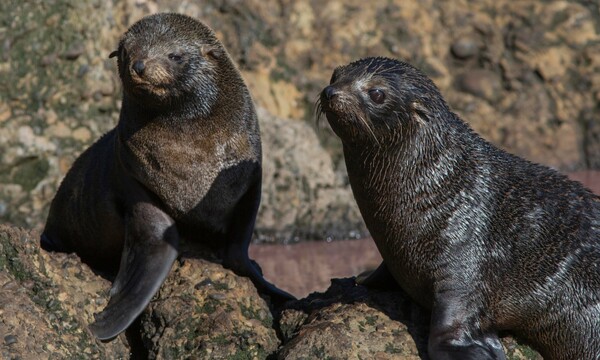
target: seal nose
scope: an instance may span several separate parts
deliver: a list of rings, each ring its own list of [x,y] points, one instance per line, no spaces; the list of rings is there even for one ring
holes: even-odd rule
[[[143,61],[139,60],[138,60],[133,63],[132,68],[140,77],[142,75],[145,69],[145,65]]]
[[[336,92],[334,87],[332,86],[327,86],[324,90],[323,92],[327,100],[331,100],[332,98],[336,96]]]

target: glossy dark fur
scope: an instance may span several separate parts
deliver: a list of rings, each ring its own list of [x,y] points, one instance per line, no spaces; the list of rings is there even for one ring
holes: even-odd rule
[[[600,357],[600,199],[581,185],[546,167],[532,163],[498,149],[473,132],[447,105],[434,84],[417,69],[401,61],[382,58],[368,58],[337,68],[328,87],[321,93],[319,107],[342,142],[350,181],[359,208],[384,260],[383,266],[364,282],[375,283],[389,271],[404,290],[416,301],[433,311],[428,355],[433,359],[505,359],[497,333],[509,331],[526,340],[547,359],[595,359]],[[372,89],[385,93],[382,103],[380,94]]]
[[[145,307],[163,282],[177,256],[180,237],[208,245],[223,257],[223,264],[241,275],[249,276],[261,292],[267,292],[278,302],[292,297],[267,283],[248,258],[247,249],[251,238],[260,198],[261,176],[261,148],[258,124],[252,100],[241,77],[224,48],[209,28],[190,17],[174,14],[156,14],[140,20],[124,34],[117,50],[111,56],[117,56],[119,71],[123,86],[123,103],[118,125],[82,154],[65,177],[53,201],[41,241],[43,249],[76,253],[93,268],[116,275],[108,305],[90,327],[99,339],[110,339],[126,329]]]

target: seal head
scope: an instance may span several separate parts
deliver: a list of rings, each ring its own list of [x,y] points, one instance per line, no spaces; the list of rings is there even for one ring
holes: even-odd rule
[[[335,69],[328,86],[322,91],[317,105],[319,114],[325,114],[334,132],[346,143],[374,143],[382,145],[397,141],[411,133],[419,125],[430,121],[436,112],[448,111],[448,107],[434,84],[417,69],[405,63],[386,58],[379,57],[362,59]],[[421,79],[419,82],[409,81],[416,78]]]
[[[219,59],[227,54],[212,30],[194,19],[176,14],[160,14],[160,16],[149,16],[131,26],[121,39],[117,50],[110,54],[110,57],[117,57],[119,71],[124,90],[130,97],[141,104],[158,110],[163,109],[171,113],[179,107],[185,107],[186,111],[207,116],[217,97],[218,89],[216,85],[219,68]]]

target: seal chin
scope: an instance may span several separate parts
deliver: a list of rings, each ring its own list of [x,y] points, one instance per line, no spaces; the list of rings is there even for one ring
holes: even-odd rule
[[[141,99],[145,102],[147,106],[152,107],[163,104],[169,104],[170,100],[169,99],[173,97],[173,88],[166,84],[155,83],[150,79],[144,78],[131,74],[123,78],[123,87],[125,91],[133,95],[136,99]]]

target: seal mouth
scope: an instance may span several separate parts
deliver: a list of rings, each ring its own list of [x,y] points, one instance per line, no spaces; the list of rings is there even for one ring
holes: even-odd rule
[[[134,62],[134,65],[128,67],[128,71],[125,71],[125,76],[123,80],[123,86],[132,93],[138,96],[151,96],[161,100],[166,98],[170,92],[171,84],[168,80],[166,76],[157,77],[155,73],[154,69],[146,69],[144,72],[136,71]]]
[[[344,101],[340,97],[341,93],[337,91],[330,85],[325,88],[319,95],[316,101],[315,107],[317,126],[320,122],[320,120],[324,114],[326,118],[331,122],[331,118],[335,118],[337,120],[339,114],[344,114],[344,107],[349,105]]]

